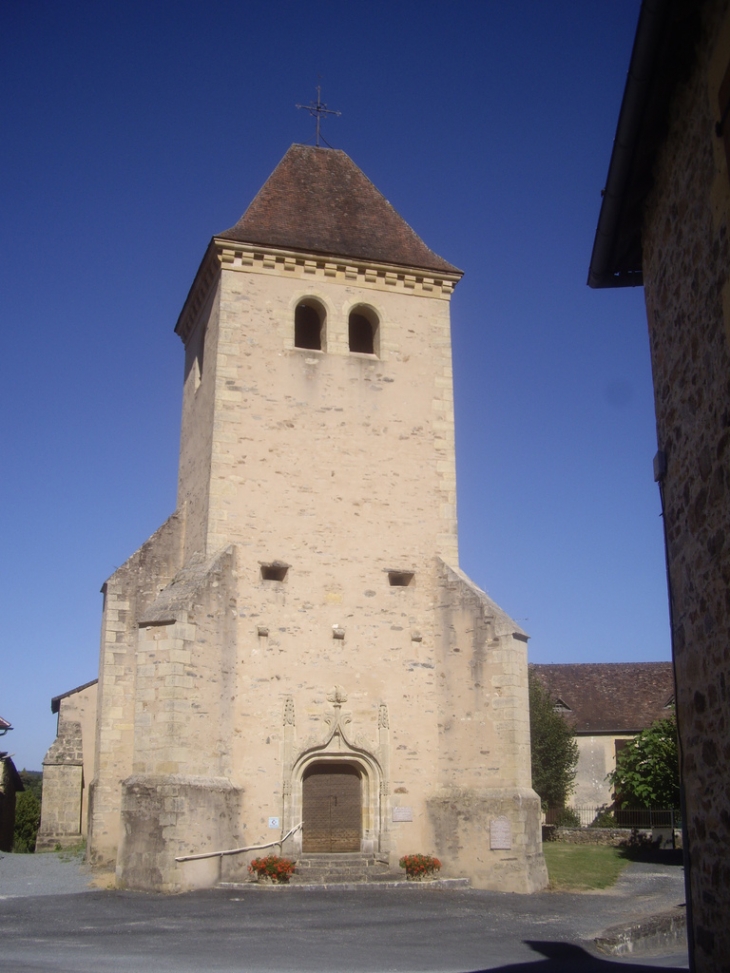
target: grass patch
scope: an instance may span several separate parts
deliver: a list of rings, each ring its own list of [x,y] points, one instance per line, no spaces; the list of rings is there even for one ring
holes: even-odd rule
[[[80,861],[84,859],[86,848],[86,841],[82,841],[72,846],[68,846],[56,852],[60,860],[65,862],[74,861]]]
[[[621,854],[621,849],[608,846],[573,845],[556,842],[547,842],[542,846],[547,866],[551,889],[560,891],[604,889],[614,884],[622,871],[629,863],[627,858]]]

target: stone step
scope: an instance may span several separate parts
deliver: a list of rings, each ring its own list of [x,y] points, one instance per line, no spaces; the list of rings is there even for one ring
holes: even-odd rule
[[[291,880],[295,884],[327,884],[349,882],[365,882],[384,879],[389,876],[389,865],[387,860],[371,855],[359,853],[323,854],[306,854],[296,859],[296,871]]]

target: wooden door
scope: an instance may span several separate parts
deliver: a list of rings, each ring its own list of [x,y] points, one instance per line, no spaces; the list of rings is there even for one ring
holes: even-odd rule
[[[322,763],[314,766],[306,774],[303,781],[303,853],[331,853],[360,851],[362,828],[362,806],[360,773],[354,766],[346,764]]]

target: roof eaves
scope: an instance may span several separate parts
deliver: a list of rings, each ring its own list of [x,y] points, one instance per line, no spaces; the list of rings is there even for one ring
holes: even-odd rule
[[[665,136],[667,109],[675,87],[686,67],[691,63],[699,25],[699,3],[695,0],[643,0],[641,8],[595,236],[587,283],[592,289],[643,285],[641,237],[644,201],[653,184],[652,170],[657,151]]]
[[[84,690],[98,683],[98,678],[97,678],[64,693],[52,698],[51,703],[51,710],[53,714],[58,713],[60,708],[60,704],[61,700]]]
[[[595,288],[639,285],[643,283],[641,267],[619,271],[615,270],[615,256],[617,237],[624,212],[625,193],[629,182],[645,111],[652,77],[655,67],[661,39],[668,15],[671,0],[643,0],[641,8],[607,176],[591,258],[588,281],[589,286]]]
[[[295,245],[272,245],[263,240],[230,235],[230,230],[215,236],[212,240],[224,243],[238,243],[258,247],[326,258],[332,260],[346,261],[383,266],[393,266],[425,274],[431,277],[436,276],[451,278],[459,280],[464,276],[464,271],[440,257],[434,253],[434,263],[430,265],[408,262],[391,258],[386,259],[365,257],[336,251],[329,249],[319,249],[315,247],[299,247]]]

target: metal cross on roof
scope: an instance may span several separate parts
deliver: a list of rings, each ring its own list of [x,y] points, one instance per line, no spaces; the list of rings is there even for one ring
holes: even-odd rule
[[[295,108],[307,110],[316,120],[316,146],[319,147],[321,135],[320,132],[321,119],[328,114],[338,116],[342,115],[340,111],[331,110],[327,108],[326,104],[321,102],[321,86],[317,85],[317,99],[316,103],[312,102],[308,105],[297,104]]]

